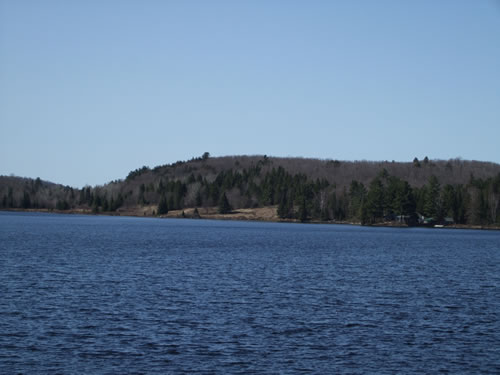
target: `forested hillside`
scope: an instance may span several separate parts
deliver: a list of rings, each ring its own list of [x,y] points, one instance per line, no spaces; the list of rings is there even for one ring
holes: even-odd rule
[[[103,185],[78,189],[36,179],[0,176],[0,208],[74,210],[85,212],[118,213],[130,207],[155,206],[155,214],[163,215],[172,210],[218,206],[222,214],[236,209],[275,206],[279,218],[286,220],[345,221],[373,224],[386,221],[398,221],[410,224],[425,223],[452,223],[474,225],[500,225],[500,164],[457,159],[445,160],[415,159],[409,162],[387,162],[322,160],[301,158],[279,158],[263,156],[212,157],[206,153],[200,157],[152,168],[143,167],[130,172],[126,178]]]

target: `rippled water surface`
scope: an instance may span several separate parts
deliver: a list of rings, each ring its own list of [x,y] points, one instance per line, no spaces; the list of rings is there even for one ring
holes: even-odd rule
[[[79,216],[71,215],[0,213],[0,374],[152,373],[353,373],[500,373],[500,233],[483,231],[371,228],[344,226]]]

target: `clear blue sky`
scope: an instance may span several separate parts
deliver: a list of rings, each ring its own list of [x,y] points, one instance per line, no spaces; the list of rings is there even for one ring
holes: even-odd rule
[[[36,177],[73,186],[94,185],[125,177],[130,170],[146,165],[153,166],[189,159],[208,150],[212,155],[257,154],[327,158],[346,160],[386,160],[411,161],[415,156],[446,159],[455,157],[500,162],[500,2],[491,0],[389,1],[179,1],[52,1],[0,0],[0,174]]]

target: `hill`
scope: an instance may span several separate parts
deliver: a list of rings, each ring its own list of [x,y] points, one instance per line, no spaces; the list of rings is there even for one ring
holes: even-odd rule
[[[83,212],[98,212],[120,214],[143,212],[149,214],[164,215],[173,210],[198,214],[198,208],[204,208],[206,212],[216,207],[223,211],[274,207],[277,217],[284,220],[346,221],[374,224],[395,219],[409,223],[426,220],[427,223],[450,222],[471,225],[491,225],[500,223],[500,164],[457,159],[443,160],[415,159],[410,162],[321,160],[304,158],[284,158],[261,156],[240,156],[212,157],[207,152],[200,157],[150,168],[145,166],[130,172],[126,178],[103,185],[78,189],[36,179],[0,176],[0,208],[42,209]]]

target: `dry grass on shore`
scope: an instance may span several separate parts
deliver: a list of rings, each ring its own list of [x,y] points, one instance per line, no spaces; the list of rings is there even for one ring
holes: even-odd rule
[[[207,219],[241,220],[275,221],[279,221],[280,220],[277,214],[277,206],[271,206],[267,207],[238,209],[226,214],[219,214],[217,207],[210,207],[198,208],[198,213],[200,218]],[[168,211],[170,212],[162,217],[178,218],[179,217],[195,217],[195,208],[189,208],[184,210],[180,210]]]

